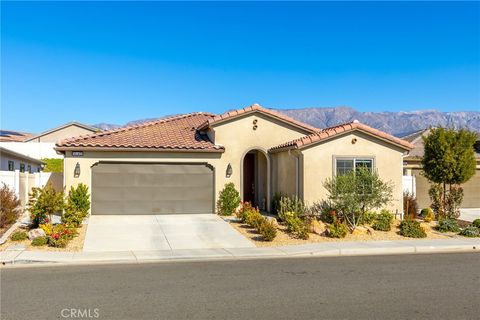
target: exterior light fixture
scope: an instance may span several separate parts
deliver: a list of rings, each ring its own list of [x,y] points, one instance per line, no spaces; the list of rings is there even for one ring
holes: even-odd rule
[[[74,173],[74,177],[77,178],[80,176],[80,171],[81,173],[80,166],[79,162],[77,162],[75,166]]]
[[[226,170],[226,177],[228,178],[232,175],[233,171],[231,164],[229,163]]]

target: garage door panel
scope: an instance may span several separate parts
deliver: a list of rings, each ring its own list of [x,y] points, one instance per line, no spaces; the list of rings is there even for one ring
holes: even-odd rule
[[[213,213],[213,201],[214,193],[213,170],[204,164],[145,164],[123,163],[100,163],[92,168],[92,214],[159,214],[192,213]]]

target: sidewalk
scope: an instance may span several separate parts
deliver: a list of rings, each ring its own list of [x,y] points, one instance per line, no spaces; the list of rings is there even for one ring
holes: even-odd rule
[[[187,249],[177,250],[138,251],[104,252],[58,252],[15,250],[16,249],[0,252],[0,263],[5,264],[51,263],[74,264],[107,263],[138,263],[154,261],[197,260],[220,259],[271,258],[273,257],[328,256],[377,255],[424,253],[480,251],[480,238],[465,239],[417,240],[386,241],[344,242],[334,242],[274,247],[250,248]]]

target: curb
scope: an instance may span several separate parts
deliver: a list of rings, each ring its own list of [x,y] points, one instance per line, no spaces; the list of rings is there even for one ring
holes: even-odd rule
[[[4,265],[37,265],[41,264],[68,265],[135,263],[186,261],[233,260],[279,258],[314,257],[368,256],[387,255],[416,254],[470,252],[480,252],[480,242],[469,244],[449,244],[436,246],[432,245],[427,245],[388,247],[384,246],[369,247],[361,243],[354,246],[336,249],[333,245],[316,248],[305,248],[301,246],[250,248],[214,249],[207,249],[148,251],[96,252],[48,252],[24,251],[5,251],[0,253],[0,262]]]

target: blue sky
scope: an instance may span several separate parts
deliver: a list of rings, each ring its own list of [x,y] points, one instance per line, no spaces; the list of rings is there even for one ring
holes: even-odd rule
[[[423,109],[436,109],[444,111],[480,110],[480,7],[478,2],[356,2],[252,3],[212,2],[206,3],[114,2],[1,2],[1,128],[39,132],[72,120],[91,124],[102,122],[121,124],[131,120],[195,111],[219,112],[256,103],[273,108],[325,107],[347,105],[362,111],[407,111]]]

